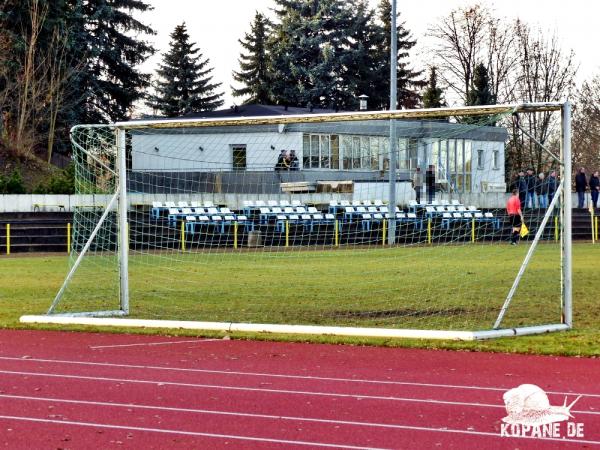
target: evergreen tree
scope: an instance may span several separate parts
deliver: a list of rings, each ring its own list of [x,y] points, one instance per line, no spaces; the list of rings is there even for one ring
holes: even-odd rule
[[[490,80],[487,69],[484,64],[480,63],[475,67],[472,86],[468,92],[466,106],[493,105],[497,101],[491,91],[490,84]]]
[[[77,76],[71,81],[69,90],[72,102],[77,103],[64,118],[70,122],[83,123],[121,120],[127,117],[136,101],[140,100],[149,84],[150,75],[140,72],[137,66],[142,63],[154,52],[154,48],[147,42],[130,34],[153,35],[154,31],[136,19],[134,15],[150,10],[150,6],[142,0],[67,0],[68,7],[67,22],[70,32],[70,55],[69,60],[76,68]]]
[[[418,91],[427,84],[421,79],[422,71],[417,71],[411,68],[408,60],[410,51],[416,44],[403,22],[397,21],[398,72],[397,77],[398,107],[415,108],[420,102]],[[375,95],[370,100],[373,107],[377,109],[389,108],[389,97],[390,87],[389,83],[390,75],[391,29],[391,13],[392,9],[390,0],[381,0],[378,9],[381,24],[382,42],[379,52],[379,60],[383,62],[375,81]]]
[[[466,106],[475,106],[492,105],[496,103],[496,100],[490,89],[490,81],[487,69],[484,64],[480,63],[475,67],[473,78],[473,82],[470,89],[467,94]],[[460,119],[461,122],[469,124],[481,123],[481,124],[485,123],[489,125],[495,125],[491,120],[491,116],[465,116]]]
[[[437,82],[437,77],[436,68],[434,65],[430,70],[430,75],[428,83],[426,88],[423,94],[423,106],[426,108],[439,108],[447,105],[443,97],[443,90],[439,88]]]
[[[345,31],[351,26],[351,16],[343,0],[274,0],[278,7],[275,11],[278,19],[269,40],[269,51],[271,55],[271,67],[273,79],[271,93],[273,100],[278,104],[335,108],[340,108],[346,94],[341,76],[344,72],[343,59],[346,43]]]
[[[223,94],[215,91],[221,84],[212,82],[211,73],[213,69],[208,67],[209,62],[208,58],[204,59],[198,48],[190,40],[185,23],[177,26],[171,35],[170,49],[163,57],[163,61],[157,72],[159,79],[155,85],[156,95],[151,98],[149,105],[159,110],[167,117],[174,117],[201,111],[208,111],[216,109],[223,104],[222,98]]]
[[[240,72],[233,72],[233,79],[244,86],[238,89],[232,88],[233,96],[248,96],[244,103],[248,104],[251,103],[268,104],[272,102],[270,94],[270,85],[271,79],[268,64],[267,43],[269,23],[265,16],[257,12],[251,27],[251,32],[245,34],[244,40],[239,40],[240,45],[249,53],[241,55],[239,59]]]
[[[367,0],[353,0],[348,7],[352,13],[351,24],[347,31],[348,48],[344,53],[343,59],[345,71],[342,77],[345,83],[344,89],[340,90],[346,95],[340,107],[349,110],[357,109],[358,105],[357,97],[364,94],[368,96],[369,108],[377,104],[380,94],[377,90],[377,80],[386,61],[381,59],[379,50],[383,44],[383,35],[379,26],[375,21],[375,12],[369,8]]]

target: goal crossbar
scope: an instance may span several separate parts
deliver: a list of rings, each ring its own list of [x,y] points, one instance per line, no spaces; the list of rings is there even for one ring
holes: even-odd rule
[[[243,126],[278,124],[314,123],[350,121],[406,119],[432,119],[451,116],[474,116],[539,111],[560,111],[564,104],[556,102],[546,103],[527,103],[481,106],[400,110],[345,112],[336,113],[294,114],[279,116],[262,116],[258,118],[243,117],[224,119],[182,119],[144,120],[114,123],[116,127],[131,130],[137,130],[149,128],[163,129],[168,128],[179,128],[191,126],[200,127]]]

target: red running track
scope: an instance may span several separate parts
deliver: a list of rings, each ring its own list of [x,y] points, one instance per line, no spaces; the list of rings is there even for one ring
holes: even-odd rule
[[[600,361],[589,359],[343,346],[105,334],[29,331],[0,331],[0,443],[7,448],[107,448],[164,449],[171,448],[220,449],[355,448],[415,449],[440,448],[481,449],[600,448]],[[562,422],[560,438],[501,437],[501,420],[506,414],[502,398],[504,391],[525,383],[536,384],[546,391],[552,405],[562,405],[566,394],[570,401],[583,394],[572,410],[573,422],[582,423],[583,436],[567,437],[567,425]]]

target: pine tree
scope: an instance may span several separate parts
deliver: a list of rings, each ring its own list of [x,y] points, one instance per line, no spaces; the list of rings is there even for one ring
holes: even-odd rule
[[[271,93],[274,101],[278,104],[334,108],[339,108],[344,101],[345,87],[341,75],[344,71],[343,62],[344,46],[346,42],[345,31],[350,27],[351,15],[342,0],[274,0],[278,7],[275,11],[278,19],[268,40],[273,80],[271,84]]]
[[[240,55],[239,62],[240,68],[239,72],[233,72],[233,77],[235,81],[242,84],[242,88],[232,88],[233,96],[245,96],[249,97],[243,102],[247,104],[251,103],[268,104],[272,102],[270,92],[270,87],[271,77],[269,73],[267,47],[268,30],[270,25],[266,17],[257,11],[254,20],[252,24],[250,33],[246,33],[244,39],[237,42],[249,53]]]
[[[154,53],[154,48],[136,35],[154,35],[153,30],[133,17],[152,8],[142,0],[68,0],[68,25],[70,32],[70,52],[69,59],[76,68],[78,74],[70,83],[70,102],[77,105],[66,113],[64,119],[77,123],[101,122],[122,120],[128,116],[135,102],[143,98],[145,89],[149,86],[150,76],[139,71],[138,66]]]
[[[475,68],[472,85],[468,93],[466,105],[468,106],[491,105],[496,103],[496,100],[491,91],[490,84],[490,80],[487,69],[483,63],[479,63]]]
[[[223,94],[215,91],[221,84],[212,82],[211,73],[213,69],[208,67],[209,62],[208,58],[204,59],[195,44],[190,41],[185,23],[177,26],[171,35],[170,50],[165,54],[157,72],[159,79],[155,84],[156,94],[150,100],[149,105],[159,110],[167,117],[174,117],[200,111],[208,111],[216,109],[223,104],[222,98]]]
[[[410,50],[417,44],[402,21],[397,21],[398,72],[397,76],[398,84],[398,107],[415,108],[420,102],[419,92],[427,83],[421,79],[422,71],[417,71],[411,68],[409,62]],[[391,14],[392,8],[389,0],[381,0],[378,7],[379,19],[381,23],[382,44],[379,50],[379,60],[383,62],[377,76],[375,94],[369,101],[375,109],[389,108],[390,53],[391,49]]]
[[[340,107],[347,110],[357,109],[358,103],[357,97],[366,94],[369,98],[368,102],[370,107],[377,103],[379,95],[376,81],[386,61],[381,59],[379,50],[383,44],[383,35],[379,26],[375,21],[375,13],[368,5],[367,0],[353,0],[348,7],[352,13],[351,24],[347,31],[347,49],[344,53],[343,59],[345,71],[342,77],[345,83],[345,89],[341,89],[346,95]]]
[[[428,83],[426,88],[423,94],[423,106],[426,108],[439,108],[447,105],[443,97],[443,90],[439,88],[437,82],[437,78],[436,67],[432,66],[430,70],[430,75]]]
[[[470,89],[467,94],[466,106],[473,106],[492,105],[496,103],[496,100],[490,89],[490,81],[487,69],[484,64],[480,63],[475,67],[473,78],[473,82]],[[479,116],[475,117],[471,116],[467,116],[460,119],[461,122],[469,124],[479,123],[483,124],[494,125],[491,116]]]

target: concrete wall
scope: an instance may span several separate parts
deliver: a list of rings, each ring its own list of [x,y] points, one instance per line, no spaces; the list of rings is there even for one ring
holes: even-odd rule
[[[133,134],[132,139],[132,170],[137,171],[213,171],[232,170],[233,161],[232,154],[232,146],[239,145],[246,145],[246,162],[248,171],[273,169],[277,161],[281,149],[295,149],[300,161],[302,161],[302,133],[277,133],[261,132],[259,133],[197,134]]]
[[[380,199],[387,202],[388,194],[388,183],[355,183],[355,193],[341,194],[324,193],[298,194],[193,194],[186,193],[178,194],[129,194],[129,201],[132,207],[140,205],[151,205],[152,201],[197,201],[201,202],[206,201],[227,205],[233,209],[240,209],[244,200],[299,200],[305,203],[327,204],[331,199],[344,200],[373,200]],[[59,211],[58,204],[63,205],[66,211],[73,211],[76,206],[83,207],[103,207],[109,203],[110,195],[0,195],[0,212],[33,212],[35,204],[41,204],[41,211]],[[435,199],[442,200],[457,200],[466,205],[473,205],[483,208],[504,208],[509,194],[501,193],[483,193],[481,194],[468,194],[451,196],[438,194]],[[400,205],[407,205],[410,199],[414,199],[414,192],[408,183],[397,183],[397,198]],[[576,194],[572,194],[573,204],[577,204]],[[421,199],[426,199],[423,193]],[[589,202],[588,195],[585,202]]]

